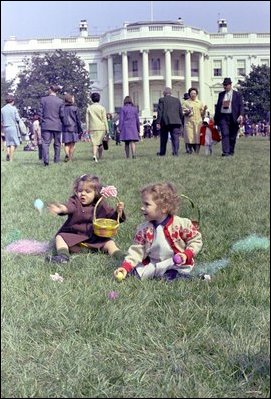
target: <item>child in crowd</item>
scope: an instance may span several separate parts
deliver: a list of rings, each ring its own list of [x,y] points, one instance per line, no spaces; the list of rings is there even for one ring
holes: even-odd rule
[[[210,118],[206,117],[205,117],[203,121],[203,124],[200,129],[200,146],[204,145],[205,147],[205,155],[212,155],[213,150],[212,149],[214,142],[219,142],[222,140],[218,131],[214,126],[212,122],[211,124]]]
[[[132,273],[142,280],[157,277],[164,277],[171,280],[177,277],[186,277],[190,273],[194,266],[194,257],[198,254],[202,247],[202,238],[201,234],[191,220],[177,216],[176,213],[181,199],[172,183],[159,183],[148,185],[141,190],[141,197],[142,205],[141,210],[146,221],[138,227],[135,235],[134,242],[130,247],[127,255],[119,268],[113,273],[117,279],[121,272],[124,279],[128,273]]]
[[[93,250],[102,250],[120,261],[125,257],[111,238],[99,237],[94,233],[93,226],[93,218],[95,205],[101,196],[110,197],[102,187],[98,177],[86,174],[77,178],[73,185],[74,194],[71,196],[66,204],[56,203],[52,203],[48,205],[48,211],[54,215],[68,216],[67,220],[57,232],[55,238],[56,255],[51,255],[46,258],[47,262],[60,263],[68,263],[70,253],[80,252],[83,246]],[[115,210],[108,205],[105,201],[101,201],[97,207],[96,214],[96,218],[105,218],[117,220],[119,214],[119,219],[120,223],[125,221],[126,217],[124,213],[124,202],[118,202]]]

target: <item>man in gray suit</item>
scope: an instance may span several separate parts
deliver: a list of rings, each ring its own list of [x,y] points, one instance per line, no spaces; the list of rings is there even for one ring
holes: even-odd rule
[[[57,96],[57,92],[59,91],[59,87],[55,85],[50,85],[47,96],[41,98],[40,107],[41,129],[42,145],[42,149],[44,165],[47,166],[49,165],[49,151],[50,143],[54,137],[54,162],[57,163],[60,161],[61,139],[62,126],[64,111],[64,101]]]
[[[158,130],[160,127],[160,152],[157,153],[158,156],[163,156],[166,154],[166,150],[168,138],[168,133],[170,133],[172,145],[172,156],[178,156],[179,152],[179,141],[181,133],[182,119],[183,116],[181,103],[179,99],[171,95],[171,88],[167,87],[163,91],[164,97],[160,98],[158,105],[157,126]]]
[[[240,93],[232,89],[232,82],[230,78],[225,78],[223,82],[224,90],[225,91],[219,92],[217,104],[215,110],[214,121],[216,125],[218,125],[221,131],[222,139],[222,156],[224,157],[233,156],[235,148],[236,141],[239,125],[243,120],[244,110],[243,101],[242,97]]]

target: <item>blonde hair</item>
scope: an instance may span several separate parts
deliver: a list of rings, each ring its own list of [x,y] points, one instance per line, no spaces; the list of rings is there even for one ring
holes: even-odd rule
[[[101,196],[100,192],[102,188],[102,186],[100,182],[99,177],[88,174],[84,174],[76,179],[73,184],[73,190],[75,194],[78,192],[79,184],[82,183],[88,183],[95,191],[95,199],[99,199]]]
[[[180,203],[180,198],[174,185],[168,181],[164,183],[160,183],[150,184],[144,187],[140,190],[141,198],[145,194],[150,194],[153,200],[159,208],[165,208],[169,215],[175,215],[178,210]]]

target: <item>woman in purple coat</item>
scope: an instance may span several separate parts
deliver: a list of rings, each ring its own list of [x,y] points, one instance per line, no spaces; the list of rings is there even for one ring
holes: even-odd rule
[[[131,149],[132,158],[136,158],[136,150],[135,143],[139,141],[139,133],[140,125],[138,113],[137,108],[133,104],[132,100],[130,96],[126,96],[124,99],[124,106],[121,108],[119,120],[120,140],[125,142],[125,150],[126,158],[129,158],[130,154],[130,147]]]

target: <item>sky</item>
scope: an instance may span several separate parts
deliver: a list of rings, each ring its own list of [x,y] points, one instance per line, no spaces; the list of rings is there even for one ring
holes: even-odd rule
[[[155,21],[174,21],[181,17],[185,25],[200,28],[210,33],[217,33],[217,20],[222,17],[228,21],[228,32],[234,33],[243,32],[270,32],[270,1],[264,1],[146,1],[128,1],[124,2],[114,1],[99,1],[1,1],[1,51],[4,43],[10,36],[15,36],[18,40],[42,38],[69,37],[79,35],[79,24],[82,19],[86,19],[88,24],[88,31],[90,35],[98,35],[110,30],[122,27],[124,22]],[[4,57],[1,56],[1,69],[3,69]]]
[[[150,21],[153,17],[153,21],[177,20],[180,16],[186,25],[202,29],[211,33],[217,32],[217,18],[225,18],[228,23],[228,32],[270,32],[270,5],[269,1],[162,1],[128,1],[124,2],[112,1],[1,1],[1,43],[12,35],[19,39],[66,37],[77,36],[79,32],[79,24],[81,19],[86,19],[89,27],[89,34],[100,34],[106,31],[122,27],[124,22]]]

